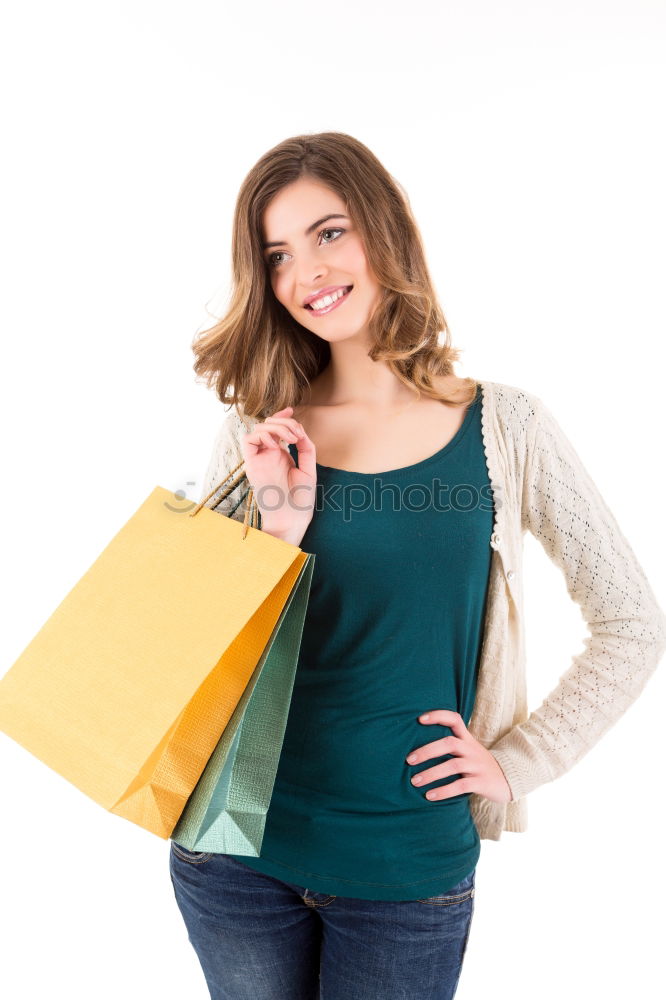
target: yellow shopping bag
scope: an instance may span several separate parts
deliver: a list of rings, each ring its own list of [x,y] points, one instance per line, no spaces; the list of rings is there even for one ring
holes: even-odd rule
[[[167,840],[246,687],[308,557],[299,549],[252,526],[247,517],[259,518],[250,493],[244,525],[205,506],[205,502],[219,489],[220,484],[189,513],[166,488],[156,487],[55,610],[0,682],[0,729],[106,809]],[[238,479],[217,500],[218,504],[237,484]]]

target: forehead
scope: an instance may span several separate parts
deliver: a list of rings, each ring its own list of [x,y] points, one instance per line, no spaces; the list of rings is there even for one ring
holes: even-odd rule
[[[281,189],[271,200],[264,212],[262,222],[263,239],[270,240],[286,239],[292,236],[302,236],[305,230],[312,222],[326,214],[336,212],[346,214],[345,201],[333,190],[321,182],[308,178],[301,178]]]

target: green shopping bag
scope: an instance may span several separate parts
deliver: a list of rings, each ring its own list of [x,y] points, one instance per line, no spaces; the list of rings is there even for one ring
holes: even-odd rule
[[[315,559],[315,555],[307,554],[306,560],[259,661],[219,741],[187,802],[170,838],[189,850],[259,856],[269,807],[285,733]]]

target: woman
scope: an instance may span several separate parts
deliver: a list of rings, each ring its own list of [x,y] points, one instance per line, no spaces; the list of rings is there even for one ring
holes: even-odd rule
[[[631,548],[553,416],[538,397],[516,387],[454,376],[457,356],[428,274],[423,248],[405,193],[365,145],[342,133],[289,138],[264,155],[246,177],[237,200],[233,239],[234,293],[226,316],[196,341],[196,370],[231,408],[218,435],[204,484],[204,497],[243,459],[247,480],[215,508],[242,521],[251,495],[257,500],[261,529],[316,556],[292,700],[260,857],[192,852],[171,841],[170,868],[175,895],[214,998],[317,998],[332,1000],[454,997],[473,915],[476,866],[482,838],[498,840],[503,830],[526,830],[526,794],[574,766],[637,697],[666,645],[666,619]],[[537,711],[527,714],[521,561],[523,531],[529,528],[561,570],[592,631],[587,645]]]

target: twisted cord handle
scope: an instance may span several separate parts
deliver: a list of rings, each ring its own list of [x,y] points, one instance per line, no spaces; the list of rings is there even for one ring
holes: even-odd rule
[[[252,486],[247,494],[248,500],[244,520],[242,539],[246,538],[248,526],[259,527],[259,513]],[[190,513],[190,517],[195,516],[222,485],[241,468],[245,460],[241,460],[200,502]],[[241,471],[228,486],[209,509],[213,509],[235,489],[247,477],[245,471]]]

